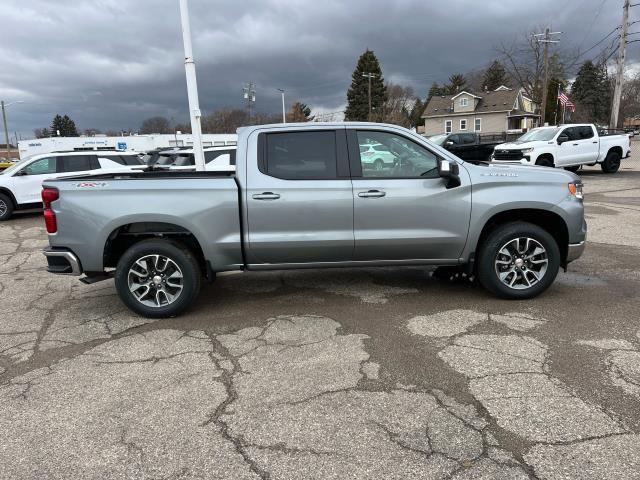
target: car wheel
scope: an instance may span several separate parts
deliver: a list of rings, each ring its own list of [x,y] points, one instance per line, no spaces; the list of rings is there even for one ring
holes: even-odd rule
[[[604,173],[616,173],[619,169],[621,162],[621,158],[617,152],[613,152],[613,151],[608,153],[604,161],[601,165],[601,168]]]
[[[580,170],[581,166],[582,165],[578,165],[576,166],[572,166],[564,167],[564,169],[571,172],[576,173]]]
[[[196,298],[200,290],[201,274],[197,260],[189,250],[179,243],[167,240],[149,239],[135,244],[126,251],[118,262],[115,275],[115,286],[121,300],[133,311],[147,318],[162,318],[175,316],[184,311]]]
[[[374,170],[377,171],[382,171],[384,168],[384,162],[380,159],[376,159],[374,162]]]
[[[0,221],[4,221],[10,219],[12,215],[14,208],[13,202],[12,202],[11,198],[4,194],[0,194]]]
[[[498,227],[490,233],[480,248],[477,264],[477,271],[478,279],[485,288],[499,297],[509,299],[525,299],[535,297],[547,289],[552,283],[557,275],[561,261],[559,248],[554,238],[545,230],[533,224],[522,222],[513,222]]]
[[[540,166],[549,167],[554,167],[553,161],[548,157],[541,157],[537,159],[536,164],[536,165]]]

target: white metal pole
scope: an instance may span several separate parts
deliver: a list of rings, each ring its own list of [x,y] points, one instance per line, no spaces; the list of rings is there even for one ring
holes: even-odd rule
[[[286,123],[286,119],[285,102],[285,90],[283,89],[278,88],[277,90],[281,93],[282,101],[282,123]]]
[[[185,57],[185,67],[187,87],[188,99],[190,114],[194,153],[196,170],[201,171],[205,171],[205,162],[202,142],[201,121],[201,113],[199,105],[195,66],[193,55],[188,8],[188,0],[180,0],[180,8],[182,29]]]

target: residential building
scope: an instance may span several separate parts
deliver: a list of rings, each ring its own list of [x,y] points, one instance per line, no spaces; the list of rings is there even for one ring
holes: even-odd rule
[[[540,125],[540,117],[538,105],[525,95],[523,89],[515,89],[502,86],[495,90],[478,93],[473,93],[469,91],[462,91],[454,95],[438,96],[432,97],[426,107],[422,116],[425,122],[424,134],[428,136],[445,133],[520,133]]]

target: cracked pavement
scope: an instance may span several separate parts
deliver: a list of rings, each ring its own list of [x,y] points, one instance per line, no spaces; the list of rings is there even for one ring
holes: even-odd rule
[[[625,169],[611,177],[589,170],[583,175],[590,232],[587,251],[544,295],[532,301],[512,302],[497,300],[475,285],[436,281],[422,268],[401,268],[266,272],[222,276],[212,285],[205,286],[196,306],[177,319],[151,320],[134,316],[118,300],[111,280],[84,286],[76,278],[47,275],[40,249],[47,244],[40,214],[26,213],[0,225],[0,431],[0,478],[133,478],[137,479],[238,478],[396,478],[517,479],[640,478],[640,319],[637,314],[640,273],[640,171]]]

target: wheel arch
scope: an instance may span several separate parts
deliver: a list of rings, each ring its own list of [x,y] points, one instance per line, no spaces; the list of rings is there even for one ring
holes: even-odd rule
[[[623,156],[623,151],[622,147],[618,146],[614,146],[610,148],[607,153],[607,157],[610,153],[617,153],[620,157],[621,159]]]
[[[498,227],[507,223],[518,221],[524,221],[536,225],[545,230],[554,238],[559,248],[561,256],[561,266],[565,268],[568,251],[569,235],[568,226],[563,218],[558,214],[548,210],[532,208],[520,208],[497,212],[486,221],[477,240],[475,249],[471,257],[475,262],[475,256],[483,243],[491,231]]]
[[[555,165],[555,159],[552,153],[548,152],[545,152],[536,157],[536,161],[535,164],[537,165],[539,160],[544,158],[548,159],[553,163],[551,164]]]
[[[197,260],[203,274],[209,276],[210,272],[210,268],[206,260],[202,246],[195,235],[188,229],[184,227],[173,223],[165,222],[133,222],[119,226],[111,231],[103,247],[103,263],[104,267],[115,267],[118,261],[127,249],[139,242],[150,238],[169,239],[178,242],[190,250]]]
[[[12,202],[14,207],[15,209],[18,205],[16,198],[13,193],[9,188],[5,187],[0,187],[0,194],[4,194],[8,196]]]

